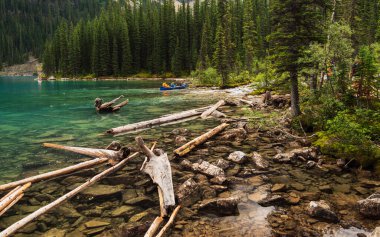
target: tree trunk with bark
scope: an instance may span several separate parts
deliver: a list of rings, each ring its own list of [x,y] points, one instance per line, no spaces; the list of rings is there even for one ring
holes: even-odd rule
[[[296,70],[291,72],[290,71],[291,87],[291,107],[292,115],[295,117],[299,116],[301,113],[300,107],[299,104],[299,99],[298,80],[298,74]]]

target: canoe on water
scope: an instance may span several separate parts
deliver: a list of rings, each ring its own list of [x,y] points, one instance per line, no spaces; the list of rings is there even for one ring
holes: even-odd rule
[[[161,92],[162,91],[175,90],[185,89],[189,86],[185,84],[184,85],[172,87],[160,87]]]

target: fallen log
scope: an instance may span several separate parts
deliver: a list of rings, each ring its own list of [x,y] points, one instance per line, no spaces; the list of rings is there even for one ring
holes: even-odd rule
[[[34,183],[39,181],[48,179],[68,174],[84,169],[96,166],[97,165],[107,162],[109,160],[106,158],[97,158],[92,160],[80,163],[73,166],[67,167],[59,170],[53,171],[35,176],[30,177],[25,179],[13,182],[6,184],[0,185],[0,191],[2,191],[10,189],[30,182],[30,183]]]
[[[158,218],[157,216],[148,230],[145,234],[144,237],[153,237],[154,235],[157,231],[163,221],[163,218],[160,216],[158,216]]]
[[[20,186],[18,186],[16,187],[9,192],[3,197],[0,199],[0,203],[3,201],[13,193],[22,187]]]
[[[17,199],[22,193],[23,195],[24,190],[25,190],[31,186],[31,185],[30,181],[29,183],[25,184],[21,187],[14,190],[8,195],[0,202],[0,212],[1,212],[5,209]]]
[[[167,223],[156,236],[157,237],[162,237],[164,234],[170,227],[173,223],[175,218],[179,211],[181,207],[181,205],[178,205],[173,212],[170,217],[170,218]]]
[[[122,147],[119,151],[110,150],[106,149],[100,149],[90,148],[76,147],[66,146],[55,144],[48,143],[44,143],[43,146],[45,147],[64,150],[93,157],[97,158],[98,157],[102,157],[110,159],[115,161],[119,161],[125,158],[130,154],[130,150],[126,147]]]
[[[53,202],[39,209],[27,216],[13,224],[6,229],[0,232],[0,237],[5,237],[9,236],[13,234],[33,220],[44,214],[53,208],[57,206],[63,202],[71,198],[77,194],[101,179],[106,176],[122,168],[126,165],[128,161],[135,157],[140,153],[137,152],[124,159],[114,166],[105,170],[84,183],[63,196],[59,198]]]
[[[210,107],[202,107],[204,108],[200,108],[186,111],[161,117],[156,119],[145,121],[140,122],[114,128],[107,130],[106,133],[114,135],[127,133],[129,132],[141,130],[164,124],[170,123],[179,120],[186,119],[192,117],[201,115],[205,110],[209,108]]]
[[[197,146],[203,143],[209,139],[222,131],[227,127],[230,125],[226,123],[224,123],[218,126],[206,133],[196,138],[177,149],[173,152],[179,156],[182,156],[186,154],[196,147]]]
[[[225,105],[225,101],[223,100],[218,101],[215,105],[214,105],[202,113],[201,116],[202,119],[205,119],[221,106]]]
[[[172,179],[172,175],[171,166],[167,154],[162,151],[156,153],[160,153],[157,155],[146,147],[142,138],[140,137],[136,137],[136,142],[140,148],[142,152],[147,156],[141,168],[142,171],[150,176],[154,183],[156,183],[158,186],[160,201],[161,216],[167,216],[167,207],[175,205],[175,198],[173,184]]]
[[[22,193],[18,196],[17,197],[17,198],[11,202],[8,206],[1,211],[0,212],[0,217],[13,206],[24,196],[24,193]]]

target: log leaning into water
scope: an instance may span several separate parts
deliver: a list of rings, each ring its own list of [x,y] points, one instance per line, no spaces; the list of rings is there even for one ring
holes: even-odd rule
[[[222,131],[227,127],[230,125],[226,123],[224,123],[218,126],[206,133],[200,136],[185,144],[179,148],[173,152],[179,156],[182,156],[186,154],[196,147],[197,146],[203,143],[209,139]]]
[[[80,170],[96,166],[97,165],[107,162],[110,159],[104,158],[97,158],[92,160],[84,162],[68,167],[59,170],[53,171],[35,176],[30,177],[22,180],[17,181],[2,185],[0,185],[0,191],[2,191],[10,189],[30,182],[33,183],[40,181],[49,179],[68,174],[73,173]]]
[[[117,161],[121,160],[125,158],[130,154],[130,150],[126,147],[122,147],[119,151],[110,150],[106,149],[98,149],[92,148],[76,147],[66,146],[55,144],[48,143],[44,143],[43,146],[45,147],[64,150],[93,157],[102,157]]]
[[[114,135],[131,132],[131,131],[135,131],[143,129],[150,128],[154,126],[170,123],[174,121],[186,119],[192,117],[201,115],[204,111],[208,109],[210,107],[203,107],[205,108],[200,108],[186,111],[174,114],[169,115],[155,119],[147,121],[140,122],[119,127],[110,129],[111,130],[106,131],[106,133]]]
[[[202,119],[205,119],[215,111],[221,106],[225,105],[225,101],[223,100],[218,101],[215,105],[214,105],[202,113],[201,116]]]
[[[49,204],[41,208],[20,220],[1,232],[0,233],[0,237],[5,237],[9,236],[13,234],[33,220],[44,214],[53,208],[57,206],[63,202],[71,198],[77,194],[101,179],[106,176],[122,168],[126,165],[128,161],[135,157],[140,153],[137,152],[119,162],[118,164],[110,168],[105,170],[84,183],[68,193]]]
[[[30,181],[29,183],[25,184],[22,186],[18,187],[13,190],[3,198],[1,199],[0,206],[0,216],[7,210],[17,202],[17,200],[21,199],[20,196],[22,196],[24,191],[31,186],[31,185]]]

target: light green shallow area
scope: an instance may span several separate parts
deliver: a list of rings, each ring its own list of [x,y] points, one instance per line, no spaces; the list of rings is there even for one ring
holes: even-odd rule
[[[103,135],[107,129],[131,123],[155,118],[166,114],[199,107],[211,103],[210,98],[183,91],[160,92],[159,87],[162,82],[157,81],[46,81],[39,83],[32,77],[0,77],[0,183],[4,183],[18,178],[61,167],[77,162],[82,157],[41,147],[42,143],[49,142],[67,145],[98,147],[103,147],[116,138]],[[99,114],[94,110],[93,102],[95,98],[100,97],[106,102],[122,94],[130,100],[129,104],[117,113],[105,114]],[[124,143],[130,143],[135,135],[126,135],[116,139]]]

